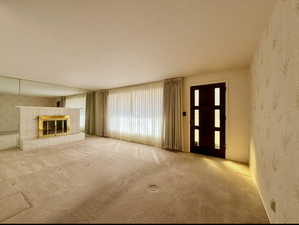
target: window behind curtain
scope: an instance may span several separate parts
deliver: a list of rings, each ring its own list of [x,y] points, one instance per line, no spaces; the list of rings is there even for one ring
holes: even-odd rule
[[[80,125],[81,131],[84,131],[85,127],[85,117],[86,99],[86,95],[84,94],[79,94],[81,95],[66,96],[65,105],[66,108],[79,108],[80,110]]]
[[[163,82],[158,82],[139,86],[124,88],[110,90],[107,99],[107,132],[108,136],[121,139],[159,146],[161,145],[162,125]]]

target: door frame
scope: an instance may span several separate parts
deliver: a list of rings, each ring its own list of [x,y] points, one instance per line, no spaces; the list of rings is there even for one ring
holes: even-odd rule
[[[188,124],[189,126],[189,152],[194,153],[192,149],[194,142],[194,135],[192,121],[192,117],[191,113],[192,113],[194,109],[193,104],[194,106],[194,98],[193,94],[194,90],[195,89],[202,86],[215,86],[219,85],[220,86],[224,86],[225,93],[222,99],[222,101],[224,101],[223,111],[224,111],[224,122],[222,122],[221,128],[218,130],[224,131],[224,133],[220,141],[224,142],[224,153],[218,154],[212,154],[204,153],[202,154],[207,155],[226,159],[228,150],[227,148],[228,144],[227,140],[228,122],[227,118],[228,108],[228,95],[227,91],[228,87],[228,81],[217,81],[213,82],[209,82],[197,84],[192,84],[188,87],[190,88],[189,93],[189,99],[190,97],[189,104],[190,102],[189,109],[190,111]]]

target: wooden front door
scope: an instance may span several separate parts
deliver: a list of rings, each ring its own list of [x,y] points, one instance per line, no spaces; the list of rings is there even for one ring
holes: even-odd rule
[[[225,122],[226,118],[225,113],[225,92],[226,90],[225,83],[217,83],[217,84],[194,86],[191,87],[191,91],[190,95],[191,99],[190,122],[191,123],[190,128],[191,128],[190,135],[191,152],[196,153],[225,158]]]

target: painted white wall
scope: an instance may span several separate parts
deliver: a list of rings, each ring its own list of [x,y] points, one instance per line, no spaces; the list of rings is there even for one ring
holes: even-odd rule
[[[226,158],[230,160],[246,163],[249,161],[249,133],[250,135],[249,126],[250,95],[249,80],[249,69],[239,69],[235,70],[231,70],[219,72],[203,74],[185,77],[184,84],[184,96],[183,111],[187,112],[187,116],[183,118],[183,150],[190,153],[190,88],[191,86],[200,85],[223,82],[226,82],[226,118],[227,116],[226,125]]]
[[[278,0],[269,24],[267,27],[261,40],[251,68],[252,94],[252,129],[250,162],[250,166],[252,171],[269,217],[272,223],[299,223],[299,108],[299,0]]]

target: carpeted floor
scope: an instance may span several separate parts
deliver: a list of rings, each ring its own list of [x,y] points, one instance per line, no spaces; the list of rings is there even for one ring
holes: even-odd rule
[[[0,151],[0,222],[5,223],[223,223],[269,223],[266,214],[252,179],[246,166],[228,161],[187,153],[173,153],[153,147],[105,138],[89,137],[85,141],[26,152],[13,150],[5,151]]]

